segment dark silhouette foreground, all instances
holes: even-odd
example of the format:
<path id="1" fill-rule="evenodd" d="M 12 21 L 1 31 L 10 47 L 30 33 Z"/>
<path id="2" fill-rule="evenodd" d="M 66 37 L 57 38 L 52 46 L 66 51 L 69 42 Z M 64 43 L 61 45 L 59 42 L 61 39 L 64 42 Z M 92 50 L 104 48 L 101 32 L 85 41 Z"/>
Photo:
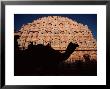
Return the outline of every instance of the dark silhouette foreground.
<path id="1" fill-rule="evenodd" d="M 58 50 L 54 50 L 49 44 L 45 46 L 41 44 L 35 45 L 31 44 L 27 47 L 29 48 L 25 50 L 19 50 L 17 43 L 17 41 L 18 37 L 16 35 L 15 39 L 15 43 L 14 41 L 15 46 L 14 59 L 14 73 L 15 77 L 17 75 L 23 75 L 21 76 L 26 75 L 24 76 L 29 75 L 58 75 L 79 75 L 76 72 L 80 73 L 82 71 L 81 67 L 82 67 L 83 62 L 76 62 L 76 65 L 74 62 L 72 66 L 64 63 L 64 61 L 68 59 L 69 57 L 75 50 L 79 45 L 77 44 L 72 44 L 74 43 L 70 42 L 65 52 L 64 53 L 60 53 Z M 75 68 L 76 67 L 78 68 Z"/>

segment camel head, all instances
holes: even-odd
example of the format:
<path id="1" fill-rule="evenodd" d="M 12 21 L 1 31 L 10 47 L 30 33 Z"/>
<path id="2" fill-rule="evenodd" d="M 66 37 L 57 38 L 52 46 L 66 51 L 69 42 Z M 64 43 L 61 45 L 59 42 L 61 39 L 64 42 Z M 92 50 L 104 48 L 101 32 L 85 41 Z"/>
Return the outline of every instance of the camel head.
<path id="1" fill-rule="evenodd" d="M 75 51 L 76 48 L 80 46 L 76 43 L 74 43 L 70 42 L 66 50 L 66 51 L 70 53 L 70 54 Z"/>

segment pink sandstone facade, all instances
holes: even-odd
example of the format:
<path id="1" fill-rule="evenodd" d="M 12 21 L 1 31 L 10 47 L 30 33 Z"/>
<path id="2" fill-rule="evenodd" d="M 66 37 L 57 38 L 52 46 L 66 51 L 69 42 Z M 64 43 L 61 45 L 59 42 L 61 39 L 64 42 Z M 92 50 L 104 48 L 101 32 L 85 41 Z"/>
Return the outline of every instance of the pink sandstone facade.
<path id="1" fill-rule="evenodd" d="M 28 23 L 28 24 L 22 26 L 18 33 L 15 33 L 15 35 L 19 35 L 21 37 L 18 40 L 18 44 L 21 50 L 23 50 L 27 49 L 30 42 L 33 42 L 33 45 L 42 44 L 47 45 L 49 43 L 52 45 L 50 46 L 56 50 L 60 50 L 61 52 L 65 51 L 67 47 L 70 42 L 77 43 L 78 43 L 79 46 L 73 54 L 68 58 L 67 62 L 71 62 L 75 60 L 81 60 L 85 59 L 83 57 L 84 54 L 88 54 L 91 55 L 91 59 L 97 59 L 97 46 L 96 39 L 94 39 L 94 38 L 91 31 L 86 24 L 84 27 L 84 25 L 66 17 L 56 16 L 49 16 L 47 17 L 43 17 L 33 21 L 32 23 Z M 81 50 L 85 50 L 86 51 L 81 51 Z"/>

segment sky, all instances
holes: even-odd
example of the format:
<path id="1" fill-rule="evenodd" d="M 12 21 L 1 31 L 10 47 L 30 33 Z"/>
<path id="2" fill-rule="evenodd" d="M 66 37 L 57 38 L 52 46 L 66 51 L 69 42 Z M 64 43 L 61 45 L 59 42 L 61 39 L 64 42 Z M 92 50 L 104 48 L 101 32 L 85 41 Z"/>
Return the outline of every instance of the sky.
<path id="1" fill-rule="evenodd" d="M 76 21 L 79 23 L 81 23 L 88 26 L 88 27 L 92 32 L 93 35 L 96 40 L 97 40 L 97 14 L 14 14 L 14 28 L 15 32 L 19 30 L 20 30 L 21 26 L 24 24 L 30 23 L 34 21 L 32 20 L 35 20 L 42 17 L 47 16 L 60 16 L 67 17 Z"/>

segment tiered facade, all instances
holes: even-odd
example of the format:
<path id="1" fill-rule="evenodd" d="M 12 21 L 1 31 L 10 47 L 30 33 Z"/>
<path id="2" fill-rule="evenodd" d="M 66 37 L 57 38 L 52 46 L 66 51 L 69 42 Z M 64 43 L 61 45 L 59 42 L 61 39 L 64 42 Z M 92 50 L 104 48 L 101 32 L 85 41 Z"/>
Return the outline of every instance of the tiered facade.
<path id="1" fill-rule="evenodd" d="M 20 39 L 19 37 L 18 42 L 20 49 L 24 50 L 27 49 L 30 42 L 33 42 L 33 45 L 42 44 L 47 45 L 49 43 L 52 45 L 50 46 L 56 50 L 60 50 L 61 52 L 65 51 L 67 47 L 70 42 L 77 43 L 78 43 L 79 46 L 73 54 L 69 57 L 67 61 L 70 62 L 76 60 L 82 60 L 84 54 L 88 54 L 91 55 L 91 59 L 97 59 L 97 48 L 96 41 L 93 36 L 91 31 L 86 24 L 84 27 L 84 25 L 66 17 L 56 16 L 49 16 L 47 17 L 43 17 L 33 21 L 32 23 L 29 23 L 25 25 L 23 25 L 19 31 Z M 14 33 L 17 34 L 18 36 L 18 33 Z"/>

